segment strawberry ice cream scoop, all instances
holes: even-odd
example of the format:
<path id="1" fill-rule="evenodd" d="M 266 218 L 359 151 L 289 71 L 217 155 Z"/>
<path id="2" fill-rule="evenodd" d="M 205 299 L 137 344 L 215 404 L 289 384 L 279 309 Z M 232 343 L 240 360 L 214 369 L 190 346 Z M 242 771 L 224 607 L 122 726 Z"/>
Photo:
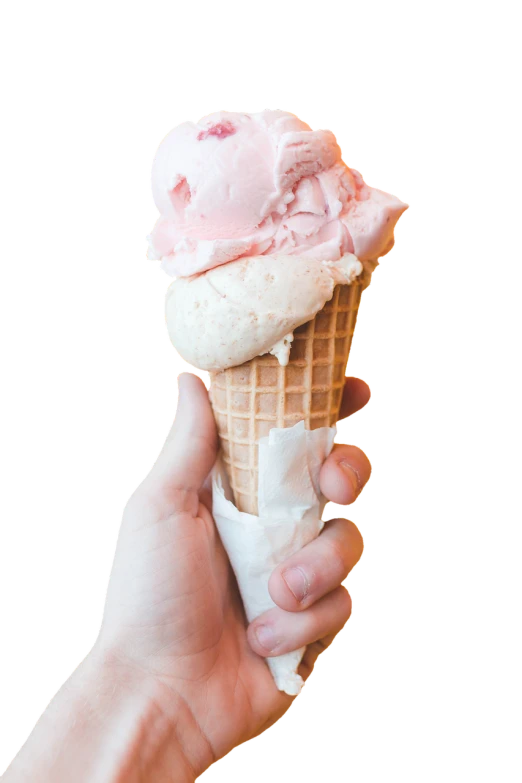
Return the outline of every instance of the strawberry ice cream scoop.
<path id="1" fill-rule="evenodd" d="M 175 276 L 185 277 L 206 271 L 239 258 L 266 255 L 301 256 L 319 261 L 337 261 L 347 254 L 354 254 L 362 261 L 374 261 L 392 248 L 394 226 L 407 206 L 393 196 L 367 186 L 359 173 L 344 164 L 334 134 L 325 130 L 314 131 L 292 114 L 280 111 L 265 111 L 255 114 L 220 112 L 207 116 L 198 123 L 185 122 L 169 133 L 160 146 L 153 164 L 152 183 L 153 194 L 160 216 L 149 238 L 149 257 L 161 260 L 166 271 Z"/>

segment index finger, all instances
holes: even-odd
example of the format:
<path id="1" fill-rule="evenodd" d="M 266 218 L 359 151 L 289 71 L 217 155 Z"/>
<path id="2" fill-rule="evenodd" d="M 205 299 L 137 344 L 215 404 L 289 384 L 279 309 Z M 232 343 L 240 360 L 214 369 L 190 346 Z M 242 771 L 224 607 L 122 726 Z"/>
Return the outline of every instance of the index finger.
<path id="1" fill-rule="evenodd" d="M 341 412 L 339 417 L 341 421 L 348 418 L 348 416 L 352 416 L 366 406 L 372 398 L 372 393 L 371 386 L 360 378 L 354 375 L 347 375 L 343 391 L 343 395 L 341 403 Z"/>

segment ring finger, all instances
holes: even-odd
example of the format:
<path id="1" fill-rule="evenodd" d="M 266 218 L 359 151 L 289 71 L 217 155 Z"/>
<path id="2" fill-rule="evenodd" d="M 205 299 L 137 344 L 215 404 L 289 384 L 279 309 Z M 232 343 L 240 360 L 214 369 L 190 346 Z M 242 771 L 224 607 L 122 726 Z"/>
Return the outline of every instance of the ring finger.
<path id="1" fill-rule="evenodd" d="M 248 635 L 250 646 L 260 656 L 267 657 L 279 655 L 299 649 L 327 636 L 338 633 L 350 617 L 351 611 L 351 599 L 346 589 L 340 586 L 305 611 L 296 613 L 285 611 L 277 607 L 266 612 L 249 626 Z"/>

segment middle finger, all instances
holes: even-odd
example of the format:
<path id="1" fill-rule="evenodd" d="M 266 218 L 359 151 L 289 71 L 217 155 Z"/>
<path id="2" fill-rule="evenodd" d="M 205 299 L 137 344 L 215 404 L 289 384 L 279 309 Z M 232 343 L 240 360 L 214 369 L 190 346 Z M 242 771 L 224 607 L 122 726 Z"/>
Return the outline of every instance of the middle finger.
<path id="1" fill-rule="evenodd" d="M 319 537 L 292 556 L 274 570 L 269 581 L 269 592 L 276 605 L 288 612 L 298 612 L 307 608 L 339 586 L 361 557 L 363 549 L 363 541 L 360 532 L 352 522 L 344 519 L 335 519 L 327 523 Z"/>

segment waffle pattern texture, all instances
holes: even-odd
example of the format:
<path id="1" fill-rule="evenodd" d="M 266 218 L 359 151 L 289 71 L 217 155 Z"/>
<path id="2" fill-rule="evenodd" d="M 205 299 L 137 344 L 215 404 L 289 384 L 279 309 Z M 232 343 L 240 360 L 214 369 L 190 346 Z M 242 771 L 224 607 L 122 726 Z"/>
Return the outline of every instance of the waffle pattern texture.
<path id="1" fill-rule="evenodd" d="M 257 515 L 258 465 L 258 441 L 273 428 L 289 428 L 304 419 L 306 428 L 311 430 L 326 426 L 332 426 L 338 421 L 346 367 L 354 331 L 361 294 L 365 283 L 357 278 L 351 285 L 336 285 L 333 297 L 313 319 L 295 330 L 288 365 L 284 367 L 270 353 L 257 357 L 242 365 L 211 375 L 211 400 L 217 424 L 223 458 L 237 509 Z"/>

